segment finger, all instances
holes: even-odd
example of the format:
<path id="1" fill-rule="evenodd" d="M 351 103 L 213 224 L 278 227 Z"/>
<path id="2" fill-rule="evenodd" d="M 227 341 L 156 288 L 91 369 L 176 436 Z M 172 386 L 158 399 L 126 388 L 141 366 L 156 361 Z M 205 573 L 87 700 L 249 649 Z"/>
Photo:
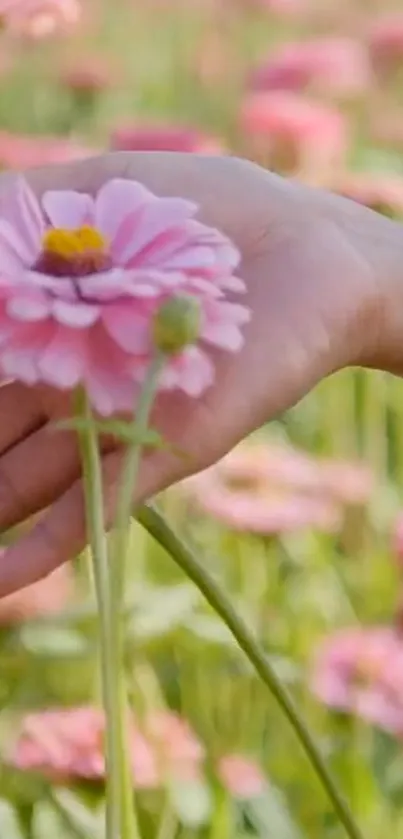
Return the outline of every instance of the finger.
<path id="1" fill-rule="evenodd" d="M 34 391 L 17 382 L 12 382 L 0 386 L 0 454 L 6 450 L 42 424 L 44 420 L 38 399 Z"/>
<path id="2" fill-rule="evenodd" d="M 31 434 L 0 458 L 0 531 L 5 530 L 21 522 L 46 507 L 68 487 L 80 474 L 80 463 L 75 435 L 52 430 L 47 426 Z"/>
<path id="3" fill-rule="evenodd" d="M 53 505 L 40 521 L 33 527 L 32 531 L 6 550 L 0 561 L 0 598 L 33 583 L 48 575 L 63 563 L 74 557 L 83 550 L 87 542 L 86 535 L 85 506 L 81 481 L 76 481 Z M 182 461 L 168 453 L 162 452 L 143 459 L 139 483 L 140 489 L 133 506 L 152 496 L 183 476 L 186 469 Z M 103 472 L 105 491 L 104 501 L 106 526 L 111 526 L 115 507 L 117 489 L 122 463 L 122 452 L 115 452 L 105 457 Z"/>

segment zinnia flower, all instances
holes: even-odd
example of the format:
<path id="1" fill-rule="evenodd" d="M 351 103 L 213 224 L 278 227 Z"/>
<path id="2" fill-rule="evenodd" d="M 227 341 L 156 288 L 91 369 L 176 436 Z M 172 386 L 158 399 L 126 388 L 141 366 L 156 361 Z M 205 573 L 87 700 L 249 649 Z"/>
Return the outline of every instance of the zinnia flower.
<path id="1" fill-rule="evenodd" d="M 403 641 L 400 635 L 393 630 L 385 627 L 374 627 L 370 628 L 355 628 L 342 630 L 329 637 L 322 645 L 317 654 L 312 677 L 312 690 L 321 701 L 333 709 L 354 714 L 393 734 L 402 735 L 403 731 Z"/>
<path id="2" fill-rule="evenodd" d="M 219 154 L 223 152 L 223 144 L 219 139 L 205 135 L 193 128 L 181 126 L 161 124 L 140 125 L 132 124 L 124 124 L 113 129 L 111 136 L 111 149 L 119 151 L 172 151 L 205 154 Z"/>
<path id="3" fill-rule="evenodd" d="M 96 150 L 79 144 L 70 139 L 45 135 L 35 137 L 27 135 L 16 134 L 8 131 L 0 131 L 0 168 L 19 171 L 26 170 L 30 168 L 88 158 L 96 155 Z"/>
<path id="4" fill-rule="evenodd" d="M 8 755 L 8 764 L 24 771 L 35 771 L 54 781 L 65 782 L 83 779 L 100 780 L 105 778 L 104 736 L 105 724 L 103 712 L 93 707 L 79 707 L 65 710 L 55 709 L 26 715 L 21 724 L 16 740 Z M 127 730 L 127 737 L 134 785 L 138 788 L 155 789 L 162 785 L 172 777 L 183 780 L 196 778 L 204 758 L 204 751 L 186 722 L 170 712 L 162 712 L 145 720 L 144 726 L 138 726 L 133 718 Z"/>
<path id="5" fill-rule="evenodd" d="M 288 90 L 297 92 L 309 88 L 328 95 L 345 96 L 357 95 L 368 89 L 371 81 L 370 66 L 365 48 L 352 38 L 328 37 L 303 42 L 287 43 L 274 52 L 251 73 L 249 85 L 252 90 Z"/>
<path id="6" fill-rule="evenodd" d="M 81 17 L 81 6 L 78 0 L 0 0 L 0 19 L 4 28 L 14 34 L 34 39 L 41 39 L 69 30 L 77 24 Z"/>
<path id="7" fill-rule="evenodd" d="M 187 295 L 198 302 L 200 309 L 200 344 L 186 347 L 169 359 L 161 378 L 161 389 L 179 389 L 196 397 L 213 382 L 214 367 L 207 351 L 208 345 L 231 351 L 239 350 L 243 342 L 240 326 L 249 319 L 249 309 L 224 299 L 227 292 L 244 290 L 244 284 L 231 274 L 239 262 L 239 253 L 222 234 L 203 225 L 195 219 L 196 205 L 179 198 L 158 198 L 138 183 L 116 179 L 105 184 L 94 198 L 74 191 L 47 192 L 39 202 L 21 178 L 5 204 L 6 214 L 0 221 L 0 258 L 2 269 L 0 284 L 0 368 L 4 375 L 34 385 L 41 382 L 65 390 L 84 384 L 95 408 L 102 414 L 132 409 L 136 389 L 143 380 L 154 352 L 153 330 L 156 314 L 172 295 Z"/>
<path id="8" fill-rule="evenodd" d="M 232 529 L 264 535 L 290 532 L 312 528 L 331 532 L 339 529 L 343 517 L 340 503 L 318 490 L 318 471 L 313 460 L 297 454 L 265 445 L 245 445 L 240 446 L 214 466 L 183 482 L 182 487 L 190 500 L 196 507 Z"/>
<path id="9" fill-rule="evenodd" d="M 337 170 L 345 159 L 349 143 L 348 129 L 345 117 L 338 109 L 310 100 L 291 92 L 282 91 L 251 93 L 244 101 L 240 114 L 241 127 L 248 145 L 256 157 L 278 170 L 291 173 L 302 172 L 322 173 Z"/>

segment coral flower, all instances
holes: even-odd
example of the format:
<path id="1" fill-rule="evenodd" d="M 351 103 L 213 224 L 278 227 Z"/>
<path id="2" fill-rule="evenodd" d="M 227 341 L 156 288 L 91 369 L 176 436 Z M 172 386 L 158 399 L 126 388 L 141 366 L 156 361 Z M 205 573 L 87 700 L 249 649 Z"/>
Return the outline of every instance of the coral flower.
<path id="1" fill-rule="evenodd" d="M 169 359 L 161 378 L 161 389 L 179 388 L 189 395 L 197 396 L 213 382 L 214 367 L 207 350 L 208 346 L 236 352 L 243 343 L 241 327 L 249 318 L 249 312 L 244 306 L 225 300 L 226 292 L 243 291 L 244 284 L 231 274 L 239 262 L 239 254 L 230 242 L 216 230 L 208 228 L 195 219 L 197 205 L 179 198 L 158 198 L 138 183 L 115 179 L 105 184 L 94 198 L 74 191 L 46 192 L 40 203 L 21 178 L 13 188 L 0 225 L 0 368 L 4 375 L 32 385 L 44 383 L 67 391 L 83 383 L 95 408 L 102 414 L 132 409 L 137 387 L 143 380 L 155 349 L 153 342 L 153 325 L 156 314 L 171 295 L 188 295 L 200 305 L 200 342 L 186 347 Z"/>
<path id="2" fill-rule="evenodd" d="M 112 150 L 135 151 L 173 151 L 206 154 L 218 154 L 223 152 L 223 144 L 219 139 L 206 135 L 193 128 L 181 126 L 162 124 L 139 125 L 133 124 L 124 124 L 114 128 L 111 135 L 111 146 Z"/>
<path id="3" fill-rule="evenodd" d="M 103 780 L 105 776 L 104 739 L 105 725 L 103 712 L 90 706 L 64 710 L 54 709 L 27 715 L 23 720 L 15 742 L 8 756 L 8 764 L 24 771 L 35 771 L 54 781 L 63 782 L 82 779 Z M 147 719 L 141 728 L 131 719 L 127 733 L 133 780 L 136 788 L 155 789 L 173 777 L 184 780 L 197 777 L 204 759 L 204 751 L 186 722 L 170 712 L 163 712 Z"/>
<path id="4" fill-rule="evenodd" d="M 391 733 L 399 735 L 403 735 L 403 641 L 400 635 L 391 629 L 382 627 L 343 629 L 328 638 L 321 647 L 317 655 L 312 678 L 312 689 L 316 696 L 324 703 L 334 709 L 352 713 Z"/>
<path id="5" fill-rule="evenodd" d="M 252 72 L 249 83 L 252 90 L 288 90 L 297 92 L 309 88 L 322 93 L 344 97 L 358 94 L 368 89 L 371 81 L 370 66 L 365 48 L 354 39 L 329 37 L 304 42 L 288 43 L 274 52 Z"/>
<path id="6" fill-rule="evenodd" d="M 70 29 L 78 23 L 81 17 L 81 6 L 78 0 L 0 0 L 0 19 L 6 29 L 15 34 L 34 39 L 42 39 Z"/>

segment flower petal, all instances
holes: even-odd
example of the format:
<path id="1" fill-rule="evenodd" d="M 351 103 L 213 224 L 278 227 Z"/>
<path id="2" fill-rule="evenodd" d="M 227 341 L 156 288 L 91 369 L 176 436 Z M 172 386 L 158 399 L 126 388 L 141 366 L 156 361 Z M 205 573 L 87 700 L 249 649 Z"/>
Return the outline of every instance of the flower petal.
<path id="1" fill-rule="evenodd" d="M 133 181 L 116 178 L 109 181 L 100 188 L 95 200 L 95 226 L 113 243 L 122 225 L 129 218 L 133 221 L 148 203 L 157 200 L 155 196 L 141 184 Z"/>
<path id="2" fill-rule="evenodd" d="M 146 312 L 142 315 L 125 302 L 106 307 L 103 313 L 103 320 L 106 330 L 116 343 L 126 352 L 141 355 L 148 353 L 151 349 L 150 334 L 150 326 L 149 319 Z"/>
<path id="3" fill-rule="evenodd" d="M 86 334 L 81 331 L 73 330 L 67 330 L 60 328 L 52 339 L 40 354 L 38 365 L 41 380 L 50 385 L 65 389 L 70 389 L 77 385 L 84 377 L 86 357 Z"/>
<path id="4" fill-rule="evenodd" d="M 16 294 L 7 301 L 7 311 L 8 315 L 22 321 L 40 321 L 48 317 L 50 313 L 50 303 L 44 294 L 32 292 L 27 293 Z"/>
<path id="5" fill-rule="evenodd" d="M 177 388 L 181 389 L 188 395 L 194 397 L 198 397 L 213 383 L 214 377 L 214 368 L 213 364 L 205 352 L 198 347 L 192 346 L 187 349 L 178 357 L 173 360 L 163 373 L 161 379 L 161 387 L 170 390 Z"/>
<path id="6" fill-rule="evenodd" d="M 17 270 L 18 264 L 22 267 L 23 265 L 28 266 L 32 264 L 36 256 L 34 249 L 30 246 L 28 241 L 24 239 L 8 220 L 0 218 L 0 242 L 2 249 L 5 248 L 8 255 Z"/>
<path id="7" fill-rule="evenodd" d="M 46 214 L 52 226 L 56 228 L 74 229 L 92 222 L 94 213 L 94 201 L 89 195 L 71 190 L 63 190 L 61 191 L 48 191 L 43 195 L 42 204 Z"/>
<path id="8" fill-rule="evenodd" d="M 137 224 L 133 228 L 131 235 L 125 246 L 122 246 L 119 253 L 115 251 L 115 256 L 121 264 L 132 265 L 140 265 L 139 254 L 159 236 L 162 236 L 161 247 L 165 247 L 173 228 L 185 223 L 197 210 L 197 205 L 180 198 L 161 198 L 145 205 L 142 211 Z"/>
<path id="9" fill-rule="evenodd" d="M 96 304 L 89 304 L 81 302 L 72 303 L 62 300 L 54 300 L 52 306 L 52 313 L 59 323 L 75 328 L 84 329 L 92 325 L 98 320 L 100 313 L 100 307 Z"/>

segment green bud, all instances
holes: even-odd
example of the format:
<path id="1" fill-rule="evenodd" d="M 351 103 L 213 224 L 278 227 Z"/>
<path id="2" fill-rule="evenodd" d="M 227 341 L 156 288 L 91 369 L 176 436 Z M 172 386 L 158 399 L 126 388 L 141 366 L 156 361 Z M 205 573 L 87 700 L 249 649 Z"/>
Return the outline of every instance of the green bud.
<path id="1" fill-rule="evenodd" d="M 164 302 L 154 316 L 153 327 L 153 338 L 155 346 L 164 354 L 174 354 L 178 353 L 187 346 L 196 342 L 200 334 L 201 320 L 201 310 L 199 302 L 196 298 L 190 295 L 183 294 L 173 296 Z"/>

